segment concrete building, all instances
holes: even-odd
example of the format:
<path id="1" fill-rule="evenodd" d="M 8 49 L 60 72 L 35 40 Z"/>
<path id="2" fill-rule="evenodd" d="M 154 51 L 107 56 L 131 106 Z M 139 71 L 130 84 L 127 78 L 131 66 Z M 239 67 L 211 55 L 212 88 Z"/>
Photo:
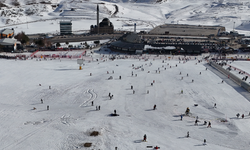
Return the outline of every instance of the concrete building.
<path id="1" fill-rule="evenodd" d="M 114 33 L 114 27 L 112 23 L 108 18 L 104 18 L 102 21 L 102 22 L 99 23 L 99 7 L 97 4 L 97 24 L 95 25 L 91 25 L 90 28 L 90 33 L 93 34 L 101 34 L 106 33 L 110 34 Z"/>
<path id="2" fill-rule="evenodd" d="M 72 33 L 72 22 L 70 21 L 60 21 L 60 35 L 71 35 Z"/>
<path id="3" fill-rule="evenodd" d="M 195 25 L 177 24 L 163 24 L 165 25 L 160 25 L 156 27 L 149 32 L 149 34 L 154 34 L 161 35 L 159 34 L 166 35 L 171 35 L 188 36 L 209 36 L 213 35 L 216 36 L 220 34 L 220 32 L 224 32 L 225 31 L 225 27 L 219 26 L 213 26 Z"/>
<path id="4" fill-rule="evenodd" d="M 143 50 L 145 45 L 145 44 L 142 43 L 140 36 L 139 36 L 135 33 L 127 33 L 125 34 L 116 41 L 111 43 L 110 45 L 110 49 L 115 51 L 119 51 L 127 53 L 133 53 L 133 54 L 138 50 Z"/>

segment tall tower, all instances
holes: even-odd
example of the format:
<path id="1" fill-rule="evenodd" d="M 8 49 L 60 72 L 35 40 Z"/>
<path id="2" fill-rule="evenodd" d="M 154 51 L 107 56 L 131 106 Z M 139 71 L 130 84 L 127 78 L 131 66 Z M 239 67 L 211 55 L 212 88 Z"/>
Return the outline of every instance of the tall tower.
<path id="1" fill-rule="evenodd" d="M 97 3 L 97 34 L 99 34 L 99 5 Z"/>

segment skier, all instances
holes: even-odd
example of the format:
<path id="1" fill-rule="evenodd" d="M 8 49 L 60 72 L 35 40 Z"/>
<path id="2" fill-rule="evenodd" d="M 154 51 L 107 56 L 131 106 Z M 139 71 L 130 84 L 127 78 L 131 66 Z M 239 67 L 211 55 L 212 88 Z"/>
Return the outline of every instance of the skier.
<path id="1" fill-rule="evenodd" d="M 188 77 L 188 74 L 187 75 Z"/>
<path id="2" fill-rule="evenodd" d="M 216 108 L 216 102 L 214 105 L 214 108 Z"/>
<path id="3" fill-rule="evenodd" d="M 188 115 L 190 111 L 189 107 L 187 107 L 185 114 Z"/>
<path id="4" fill-rule="evenodd" d="M 153 110 L 157 109 L 156 108 L 156 105 L 154 105 Z"/>
<path id="5" fill-rule="evenodd" d="M 43 100 L 41 98 L 41 102 L 43 105 Z"/>
<path id="6" fill-rule="evenodd" d="M 182 122 L 183 115 L 181 113 L 180 118 L 181 116 L 181 120 Z"/>
<path id="7" fill-rule="evenodd" d="M 198 120 L 196 118 L 195 123 L 195 124 L 193 125 L 198 126 Z"/>
<path id="8" fill-rule="evenodd" d="M 210 120 L 207 127 L 208 129 L 210 127 L 211 129 L 211 124 Z"/>
<path id="9" fill-rule="evenodd" d="M 207 123 L 205 120 L 203 125 L 206 125 Z"/>
<path id="10" fill-rule="evenodd" d="M 181 94 L 183 94 L 183 90 L 181 90 Z"/>
<path id="11" fill-rule="evenodd" d="M 242 114 L 242 119 L 244 119 L 244 114 Z"/>
<path id="12" fill-rule="evenodd" d="M 100 107 L 99 105 L 99 109 L 100 111 Z"/>
<path id="13" fill-rule="evenodd" d="M 239 118 L 240 114 L 238 113 L 236 114 L 237 118 Z"/>
<path id="14" fill-rule="evenodd" d="M 187 139 L 189 136 L 189 130 L 187 133 Z"/>
<path id="15" fill-rule="evenodd" d="M 145 143 L 147 138 L 146 134 L 144 134 L 143 139 L 143 140 Z"/>
<path id="16" fill-rule="evenodd" d="M 206 139 L 204 139 L 204 141 L 203 145 L 206 145 Z"/>
<path id="17" fill-rule="evenodd" d="M 93 107 L 93 100 L 91 103 Z"/>
<path id="18" fill-rule="evenodd" d="M 116 114 L 116 110 L 114 110 L 114 114 Z"/>
<path id="19" fill-rule="evenodd" d="M 153 148 L 155 149 L 159 149 L 159 147 L 157 146 L 155 147 Z"/>
<path id="20" fill-rule="evenodd" d="M 192 81 L 193 82 L 194 82 L 193 78 Z"/>

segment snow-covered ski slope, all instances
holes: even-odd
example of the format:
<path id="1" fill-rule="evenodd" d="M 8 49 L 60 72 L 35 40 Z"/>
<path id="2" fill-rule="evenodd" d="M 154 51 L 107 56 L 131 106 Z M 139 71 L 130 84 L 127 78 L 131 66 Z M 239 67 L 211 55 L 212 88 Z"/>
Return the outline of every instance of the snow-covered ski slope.
<path id="1" fill-rule="evenodd" d="M 205 61 L 199 62 L 201 56 L 192 56 L 189 61 L 179 61 L 178 57 L 182 58 L 182 56 L 147 56 L 139 59 L 130 56 L 126 59 L 109 60 L 108 55 L 97 52 L 92 55 L 93 61 L 86 61 L 81 71 L 75 59 L 47 60 L 31 59 L 25 60 L 10 60 L 0 59 L 1 68 L 0 73 L 0 92 L 1 96 L 0 105 L 0 139 L 1 143 L 0 150 L 20 150 L 47 149 L 56 150 L 91 149 L 112 150 L 116 147 L 120 150 L 148 150 L 147 146 L 159 146 L 163 150 L 198 150 L 202 149 L 211 150 L 249 150 L 250 129 L 249 114 L 250 102 L 241 95 L 232 87 L 225 83 L 221 83 L 222 79 L 217 76 L 210 70 L 206 70 Z M 180 115 L 184 113 L 188 106 L 191 112 L 191 116 L 184 116 L 181 122 Z M 245 119 L 236 119 L 236 113 L 245 114 Z M 212 128 L 202 125 L 204 121 L 211 122 Z M 98 136 L 89 136 L 92 131 L 101 132 Z M 115 109 L 119 116 L 111 117 L 110 115 Z M 147 134 L 147 142 L 142 142 L 143 134 Z M 93 145 L 88 148 L 82 145 L 87 142 Z M 199 119 L 198 126 L 194 126 L 197 115 Z M 112 101 L 108 96 L 109 92 L 113 97 Z M 202 145 L 205 138 L 208 145 Z M 189 130 L 190 138 L 185 137 Z M 218 108 L 212 108 L 216 102 Z M 153 105 L 157 105 L 156 110 L 153 110 Z M 96 110 L 96 106 L 100 106 L 100 110 Z M 95 106 L 90 106 L 93 100 Z M 114 79 L 108 80 L 111 75 Z M 43 104 L 40 103 L 43 98 Z"/>
<path id="2" fill-rule="evenodd" d="M 250 8 L 250 4 L 249 0 L 170 0 L 158 2 L 151 0 L 142 0 L 138 1 L 124 0 L 108 0 L 104 1 L 96 0 L 85 1 L 81 0 L 53 0 L 46 3 L 42 0 L 32 0 L 28 1 L 24 0 L 18 0 L 20 6 L 14 6 L 12 1 L 7 1 L 3 2 L 9 7 L 4 7 L 0 10 L 1 18 L 0 27 L 1 29 L 9 27 L 15 29 L 17 33 L 23 31 L 28 34 L 37 33 L 59 33 L 59 20 L 72 20 L 73 26 L 73 30 L 77 33 L 87 31 L 91 28 L 89 27 L 96 24 L 96 7 L 99 3 L 100 11 L 100 21 L 106 17 L 113 23 L 115 30 L 120 30 L 133 31 L 133 26 L 136 22 L 138 32 L 143 30 L 148 31 L 159 25 L 166 23 L 202 25 L 218 25 L 225 26 L 227 31 L 231 31 L 234 29 L 243 34 L 249 35 L 250 25 L 249 18 Z"/>

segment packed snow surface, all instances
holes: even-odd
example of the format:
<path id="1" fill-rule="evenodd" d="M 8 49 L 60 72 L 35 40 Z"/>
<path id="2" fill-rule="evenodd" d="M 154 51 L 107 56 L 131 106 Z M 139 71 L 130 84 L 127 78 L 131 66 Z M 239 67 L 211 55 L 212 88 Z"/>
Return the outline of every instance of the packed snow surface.
<path id="1" fill-rule="evenodd" d="M 249 149 L 250 129 L 249 114 L 250 102 L 236 91 L 237 90 L 226 83 L 221 83 L 222 79 L 213 73 L 210 69 L 206 70 L 206 61 L 202 60 L 202 56 L 196 56 L 186 57 L 190 60 L 182 60 L 183 56 L 158 56 L 151 55 L 135 56 L 117 55 L 115 60 L 108 59 L 111 55 L 102 53 L 94 50 L 92 55 L 89 51 L 84 60 L 83 70 L 79 69 L 76 59 L 46 59 L 10 60 L 0 59 L 1 68 L 0 73 L 0 91 L 1 96 L 0 105 L 0 139 L 1 143 L 0 150 L 30 150 L 34 149 L 49 150 L 95 149 L 112 150 L 116 147 L 120 150 L 151 150 L 147 146 L 158 146 L 163 150 L 169 149 L 178 150 L 186 149 L 197 150 L 203 149 L 210 150 L 227 150 L 231 149 L 244 150 Z M 187 107 L 191 108 L 188 116 L 184 115 L 182 122 L 180 115 L 185 113 Z M 245 119 L 235 117 L 236 113 L 245 114 Z M 203 125 L 204 121 L 211 122 L 211 128 L 207 128 L 207 125 Z M 94 131 L 100 132 L 99 136 L 89 136 Z M 144 133 L 147 135 L 147 142 L 142 141 Z M 91 147 L 84 147 L 84 143 L 92 143 Z M 194 125 L 197 115 L 199 121 L 197 126 Z M 111 116 L 115 109 L 118 116 Z M 189 131 L 190 137 L 185 137 Z M 111 100 L 109 93 L 114 96 Z M 206 145 L 202 144 L 206 138 Z M 156 104 L 156 110 L 152 109 Z M 100 110 L 95 109 L 100 106 Z M 213 107 L 216 102 L 216 108 Z"/>
<path id="2" fill-rule="evenodd" d="M 249 17 L 250 9 L 250 4 L 249 0 L 136 0 L 90 0 L 86 1 L 82 0 L 53 0 L 49 1 L 39 0 L 17 0 L 20 5 L 16 5 L 11 0 L 1 1 L 8 7 L 2 7 L 0 11 L 1 20 L 0 21 L 0 29 L 9 28 L 14 28 L 16 33 L 23 31 L 28 34 L 40 33 L 51 34 L 59 34 L 60 28 L 58 23 L 62 20 L 72 20 L 72 30 L 76 33 L 88 32 L 91 25 L 96 25 L 96 11 L 97 4 L 99 4 L 100 16 L 100 21 L 105 18 L 108 18 L 113 23 L 115 31 L 116 30 L 134 31 L 133 26 L 136 23 L 137 32 L 142 31 L 150 31 L 155 27 L 166 23 L 177 24 L 206 25 L 216 25 L 225 26 L 227 31 L 235 30 L 242 34 L 250 35 L 250 21 Z"/>

